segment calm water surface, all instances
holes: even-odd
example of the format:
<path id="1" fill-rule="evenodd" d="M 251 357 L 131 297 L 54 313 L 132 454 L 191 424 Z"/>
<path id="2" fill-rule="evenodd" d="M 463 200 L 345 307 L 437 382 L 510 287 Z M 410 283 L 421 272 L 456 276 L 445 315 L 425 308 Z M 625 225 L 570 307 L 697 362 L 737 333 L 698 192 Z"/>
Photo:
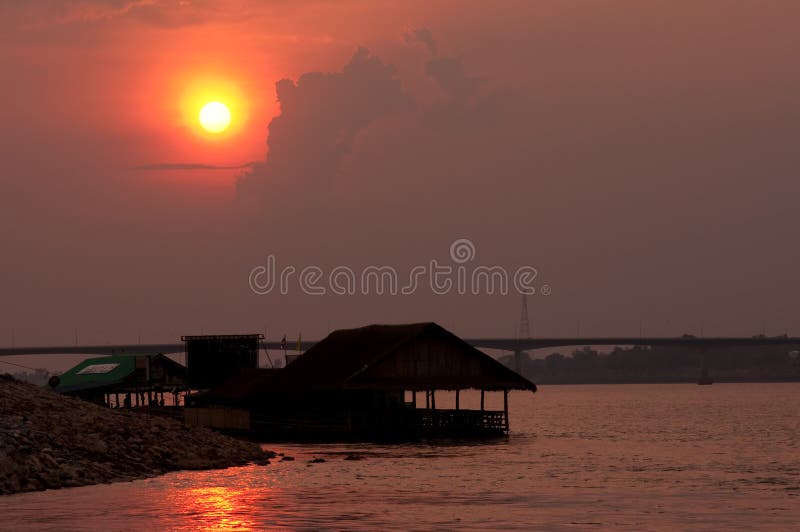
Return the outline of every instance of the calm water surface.
<path id="1" fill-rule="evenodd" d="M 142 481 L 0 497 L 0 530 L 42 530 L 355 529 L 407 530 L 498 529 L 752 529 L 797 530 L 800 526 L 800 384 L 718 384 L 708 387 L 685 385 L 542 386 L 536 395 L 520 392 L 511 393 L 511 437 L 491 444 L 389 445 L 266 445 L 296 458 L 292 461 L 209 472 L 182 472 Z M 470 407 L 478 397 L 462 395 L 462 407 Z M 437 406 L 447 407 L 452 398 L 437 395 Z M 348 453 L 359 453 L 365 460 L 345 461 Z M 326 459 L 324 463 L 308 464 L 315 457 Z"/>

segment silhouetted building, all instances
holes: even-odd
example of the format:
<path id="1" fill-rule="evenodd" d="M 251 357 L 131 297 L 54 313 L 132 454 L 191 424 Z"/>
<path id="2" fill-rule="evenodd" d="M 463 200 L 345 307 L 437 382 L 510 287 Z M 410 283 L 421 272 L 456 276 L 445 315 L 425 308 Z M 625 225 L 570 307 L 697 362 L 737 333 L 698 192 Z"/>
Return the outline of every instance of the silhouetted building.
<path id="1" fill-rule="evenodd" d="M 220 384 L 243 369 L 258 367 L 258 357 L 259 343 L 265 337 L 260 334 L 247 334 L 243 335 L 213 335 L 183 336 L 182 340 L 186 343 L 186 355 L 189 384 L 192 389 L 207 389 Z"/>
<path id="2" fill-rule="evenodd" d="M 109 406 L 123 406 L 121 397 L 131 393 L 133 407 L 154 404 L 163 400 L 163 393 L 184 391 L 186 384 L 186 368 L 181 364 L 161 354 L 154 355 L 116 355 L 90 358 L 83 361 L 60 376 L 51 378 L 51 386 L 56 392 Z"/>
<path id="3" fill-rule="evenodd" d="M 191 396 L 187 401 L 187 422 L 222 429 L 255 432 L 269 439 L 288 438 L 341 438 L 372 439 L 435 436 L 477 436 L 502 435 L 508 431 L 507 395 L 509 390 L 537 391 L 535 384 L 512 371 L 435 323 L 420 323 L 407 325 L 374 325 L 356 329 L 335 331 L 285 368 L 278 370 L 246 370 L 207 392 Z M 467 389 L 481 390 L 481 410 L 460 409 L 459 392 Z M 505 407 L 503 411 L 490 411 L 483 408 L 484 392 L 503 392 Z M 436 409 L 436 390 L 455 390 L 456 409 Z M 418 404 L 417 394 L 424 394 L 424 403 Z"/>

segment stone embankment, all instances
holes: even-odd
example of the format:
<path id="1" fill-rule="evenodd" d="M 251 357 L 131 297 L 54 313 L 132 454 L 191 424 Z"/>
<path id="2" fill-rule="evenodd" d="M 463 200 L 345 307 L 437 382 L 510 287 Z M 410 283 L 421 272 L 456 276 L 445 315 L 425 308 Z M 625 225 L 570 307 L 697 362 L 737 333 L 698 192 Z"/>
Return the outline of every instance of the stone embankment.
<path id="1" fill-rule="evenodd" d="M 262 450 L 257 444 L 238 440 L 201 428 L 187 426 L 179 421 L 122 410 L 110 409 L 56 394 L 50 390 L 17 381 L 8 376 L 0 375 L 0 495 L 20 492 L 132 480 L 155 476 L 174 470 L 223 468 L 251 463 L 267 464 L 273 453 Z"/>

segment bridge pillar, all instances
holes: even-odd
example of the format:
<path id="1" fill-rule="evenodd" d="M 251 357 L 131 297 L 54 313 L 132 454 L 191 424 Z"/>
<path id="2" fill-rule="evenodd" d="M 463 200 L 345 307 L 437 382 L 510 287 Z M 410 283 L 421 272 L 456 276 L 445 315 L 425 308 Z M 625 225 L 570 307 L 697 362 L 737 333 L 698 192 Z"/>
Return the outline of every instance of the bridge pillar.
<path id="1" fill-rule="evenodd" d="M 517 374 L 522 374 L 523 366 L 523 361 L 529 358 L 527 352 L 518 350 L 516 350 L 513 355 L 514 359 L 514 369 Z"/>
<path id="2" fill-rule="evenodd" d="M 700 374 L 698 378 L 698 384 L 705 385 L 713 383 L 713 379 L 709 374 L 709 370 L 706 353 L 707 349 L 701 346 L 700 351 Z"/>

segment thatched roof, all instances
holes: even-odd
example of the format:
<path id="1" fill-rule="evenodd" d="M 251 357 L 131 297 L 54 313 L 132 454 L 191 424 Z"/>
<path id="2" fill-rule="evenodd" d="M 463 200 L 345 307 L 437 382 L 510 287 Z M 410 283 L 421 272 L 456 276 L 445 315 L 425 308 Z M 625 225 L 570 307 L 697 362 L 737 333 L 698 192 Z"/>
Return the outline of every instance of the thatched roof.
<path id="1" fill-rule="evenodd" d="M 264 372 L 244 372 L 230 381 L 210 391 L 208 396 L 227 397 L 243 397 L 273 392 L 348 389 L 367 389 L 382 390 L 475 389 L 496 390 L 511 389 L 537 391 L 535 384 L 493 359 L 435 323 L 418 323 L 405 325 L 374 325 L 353 329 L 335 331 L 319 342 L 283 370 Z"/>

